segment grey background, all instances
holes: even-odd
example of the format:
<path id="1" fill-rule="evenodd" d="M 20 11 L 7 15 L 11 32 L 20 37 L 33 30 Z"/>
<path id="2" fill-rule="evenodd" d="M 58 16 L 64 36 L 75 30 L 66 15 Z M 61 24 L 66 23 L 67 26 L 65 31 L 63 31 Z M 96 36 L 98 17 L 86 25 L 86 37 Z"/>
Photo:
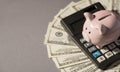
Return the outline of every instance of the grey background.
<path id="1" fill-rule="evenodd" d="M 52 60 L 48 58 L 47 53 L 46 47 L 44 44 L 43 46 L 44 36 L 47 30 L 48 22 L 53 20 L 54 15 L 57 14 L 60 9 L 65 7 L 66 5 L 72 1 L 72 0 L 0 0 L 0 72 L 60 72 L 56 67 Z M 80 1 L 78 0 L 73 0 L 75 1 Z"/>

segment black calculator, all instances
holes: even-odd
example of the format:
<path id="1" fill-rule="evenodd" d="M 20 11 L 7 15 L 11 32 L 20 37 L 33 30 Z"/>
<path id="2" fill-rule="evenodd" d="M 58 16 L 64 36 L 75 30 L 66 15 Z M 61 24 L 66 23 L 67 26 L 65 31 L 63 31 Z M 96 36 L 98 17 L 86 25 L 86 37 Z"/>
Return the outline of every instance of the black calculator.
<path id="1" fill-rule="evenodd" d="M 97 66 L 101 69 L 104 70 L 111 66 L 112 65 L 113 65 L 120 60 L 120 38 L 118 38 L 118 40 L 111 43 L 107 45 L 106 45 L 101 49 L 99 49 L 94 45 L 90 43 L 85 40 L 84 39 L 82 35 L 82 31 L 84 22 L 85 22 L 85 18 L 83 14 L 84 12 L 88 12 L 93 13 L 101 10 L 105 10 L 105 8 L 98 2 L 96 3 L 91 5 L 73 14 L 68 16 L 68 17 L 63 18 L 61 21 L 61 23 L 63 27 L 66 31 L 71 37 L 73 40 L 82 50 L 93 62 Z"/>

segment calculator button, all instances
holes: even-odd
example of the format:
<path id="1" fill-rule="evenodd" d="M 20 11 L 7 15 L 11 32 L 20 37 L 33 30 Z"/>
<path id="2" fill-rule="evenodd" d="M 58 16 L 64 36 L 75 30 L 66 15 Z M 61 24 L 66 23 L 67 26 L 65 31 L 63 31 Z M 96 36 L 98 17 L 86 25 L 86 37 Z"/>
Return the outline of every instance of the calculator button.
<path id="1" fill-rule="evenodd" d="M 110 51 L 105 54 L 106 58 L 109 58 L 113 56 L 113 53 Z"/>
<path id="2" fill-rule="evenodd" d="M 112 52 L 114 53 L 112 54 L 116 54 L 120 53 L 120 49 L 118 48 L 114 49 Z"/>
<path id="3" fill-rule="evenodd" d="M 116 45 L 120 45 L 120 38 L 119 40 L 115 41 Z"/>
<path id="4" fill-rule="evenodd" d="M 81 38 L 80 41 L 81 43 L 85 43 L 87 41 L 85 39 Z"/>
<path id="5" fill-rule="evenodd" d="M 94 46 L 93 46 L 89 48 L 88 47 L 89 52 L 93 52 L 98 49 Z"/>
<path id="6" fill-rule="evenodd" d="M 115 48 L 117 46 L 113 43 L 109 45 L 108 46 L 110 50 L 111 48 L 111 50 Z"/>
<path id="7" fill-rule="evenodd" d="M 83 45 L 87 48 L 91 46 L 92 46 L 92 44 L 88 42 Z"/>
<path id="8" fill-rule="evenodd" d="M 110 50 L 106 47 L 104 47 L 101 49 L 100 50 L 103 54 L 107 52 L 108 51 Z"/>
<path id="9" fill-rule="evenodd" d="M 97 58 L 97 61 L 100 63 L 104 61 L 105 59 L 105 57 L 103 56 L 101 56 Z"/>
<path id="10" fill-rule="evenodd" d="M 100 56 L 101 56 L 101 55 L 100 51 L 97 51 L 92 54 L 94 58 L 96 58 Z"/>

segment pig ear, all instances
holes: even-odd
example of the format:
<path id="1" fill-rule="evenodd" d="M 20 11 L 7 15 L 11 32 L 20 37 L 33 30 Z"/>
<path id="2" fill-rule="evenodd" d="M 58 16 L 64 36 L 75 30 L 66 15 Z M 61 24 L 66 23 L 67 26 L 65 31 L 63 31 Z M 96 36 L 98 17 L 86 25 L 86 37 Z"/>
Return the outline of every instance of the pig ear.
<path id="1" fill-rule="evenodd" d="M 99 27 L 97 27 L 98 30 L 101 35 L 105 34 L 108 30 L 108 29 L 105 25 L 99 24 Z"/>
<path id="2" fill-rule="evenodd" d="M 91 13 L 87 12 L 85 12 L 84 15 L 87 21 L 88 19 L 89 21 L 93 19 L 93 15 Z"/>

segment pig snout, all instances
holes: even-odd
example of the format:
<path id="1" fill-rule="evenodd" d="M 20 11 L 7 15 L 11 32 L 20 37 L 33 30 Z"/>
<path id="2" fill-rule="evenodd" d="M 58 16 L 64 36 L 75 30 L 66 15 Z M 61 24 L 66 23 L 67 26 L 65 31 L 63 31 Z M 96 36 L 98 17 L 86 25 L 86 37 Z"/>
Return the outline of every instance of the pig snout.
<path id="1" fill-rule="evenodd" d="M 87 42 L 91 42 L 89 37 L 85 32 L 84 30 L 82 33 L 83 37 Z"/>

